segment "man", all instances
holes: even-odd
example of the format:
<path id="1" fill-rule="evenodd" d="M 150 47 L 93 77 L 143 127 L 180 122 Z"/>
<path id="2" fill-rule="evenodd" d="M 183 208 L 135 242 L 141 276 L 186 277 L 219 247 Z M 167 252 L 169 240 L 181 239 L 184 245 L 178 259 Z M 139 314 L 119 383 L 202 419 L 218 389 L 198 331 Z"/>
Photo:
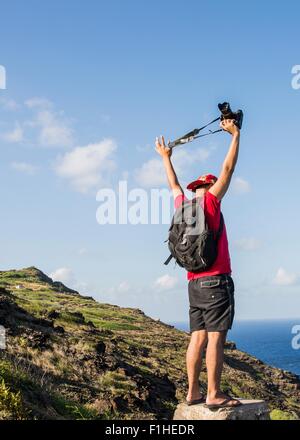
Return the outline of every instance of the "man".
<path id="1" fill-rule="evenodd" d="M 240 405 L 240 401 L 232 398 L 223 393 L 220 388 L 221 376 L 223 366 L 224 348 L 227 332 L 231 328 L 234 314 L 234 283 L 231 277 L 231 265 L 225 223 L 218 241 L 218 253 L 215 262 L 204 272 L 195 273 L 191 272 L 186 273 L 188 279 L 190 330 L 191 336 L 186 355 L 187 370 L 189 387 L 186 400 L 189 405 L 205 402 L 208 407 L 228 407 Z M 240 131 L 233 120 L 223 120 L 220 124 L 221 128 L 232 135 L 232 140 L 223 164 L 219 178 L 209 174 L 203 175 L 187 186 L 204 204 L 204 211 L 207 223 L 210 229 L 217 231 L 220 225 L 221 201 L 229 187 L 238 157 L 240 136 Z M 165 145 L 164 137 L 162 135 L 160 140 L 156 137 L 156 150 L 162 157 L 169 184 L 172 190 L 176 209 L 186 198 L 178 180 L 171 161 L 172 149 Z M 204 350 L 206 347 L 207 385 L 207 394 L 206 399 L 201 395 L 199 385 L 199 378 Z"/>

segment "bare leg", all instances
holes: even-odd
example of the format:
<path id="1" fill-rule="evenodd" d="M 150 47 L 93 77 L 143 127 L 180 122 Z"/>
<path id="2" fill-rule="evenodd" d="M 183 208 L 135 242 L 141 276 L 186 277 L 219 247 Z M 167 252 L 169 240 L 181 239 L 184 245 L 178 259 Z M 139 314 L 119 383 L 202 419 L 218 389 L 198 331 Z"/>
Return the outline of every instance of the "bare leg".
<path id="1" fill-rule="evenodd" d="M 207 376 L 208 378 L 208 389 L 206 403 L 209 404 L 220 404 L 229 397 L 221 392 L 220 385 L 223 366 L 224 356 L 224 346 L 226 339 L 227 331 L 223 331 L 219 332 L 208 332 L 208 343 L 206 353 Z M 230 401 L 229 405 L 235 406 L 240 403 L 234 399 Z"/>
<path id="2" fill-rule="evenodd" d="M 187 400 L 192 400 L 196 399 L 201 398 L 199 387 L 199 376 L 201 369 L 203 353 L 205 347 L 207 343 L 207 331 L 205 330 L 192 331 L 190 342 L 187 350 L 186 357 L 187 370 L 188 378 L 189 388 L 187 396 Z"/>

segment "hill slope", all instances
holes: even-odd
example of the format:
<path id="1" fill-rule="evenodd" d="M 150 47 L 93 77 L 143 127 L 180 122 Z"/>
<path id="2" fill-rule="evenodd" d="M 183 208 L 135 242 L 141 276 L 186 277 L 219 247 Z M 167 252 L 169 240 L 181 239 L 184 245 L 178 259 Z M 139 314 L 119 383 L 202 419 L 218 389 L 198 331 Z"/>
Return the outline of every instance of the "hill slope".
<path id="1" fill-rule="evenodd" d="M 187 386 L 185 364 L 185 353 L 189 338 L 188 334 L 147 316 L 140 310 L 99 303 L 88 297 L 84 297 L 60 283 L 56 283 L 36 268 L 32 267 L 18 271 L 0 271 L 0 322 L 7 330 L 7 349 L 0 351 L 0 419 L 171 419 L 178 401 L 185 398 Z M 222 386 L 224 390 L 240 397 L 265 399 L 271 405 L 273 418 L 300 418 L 300 379 L 295 375 L 266 365 L 254 357 L 235 349 L 234 344 L 227 345 Z M 205 379 L 205 371 L 200 375 Z"/>

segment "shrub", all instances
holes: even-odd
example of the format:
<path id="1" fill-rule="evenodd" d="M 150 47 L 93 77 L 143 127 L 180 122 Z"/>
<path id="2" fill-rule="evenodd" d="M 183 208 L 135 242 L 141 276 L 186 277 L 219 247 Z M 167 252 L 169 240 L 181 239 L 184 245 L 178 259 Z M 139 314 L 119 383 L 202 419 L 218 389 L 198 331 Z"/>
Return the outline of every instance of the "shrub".
<path id="1" fill-rule="evenodd" d="M 13 419 L 18 420 L 22 420 L 26 418 L 25 412 L 24 410 L 20 392 L 14 393 L 10 389 L 5 382 L 3 378 L 0 382 L 0 411 L 4 411 L 5 413 L 9 413 Z"/>

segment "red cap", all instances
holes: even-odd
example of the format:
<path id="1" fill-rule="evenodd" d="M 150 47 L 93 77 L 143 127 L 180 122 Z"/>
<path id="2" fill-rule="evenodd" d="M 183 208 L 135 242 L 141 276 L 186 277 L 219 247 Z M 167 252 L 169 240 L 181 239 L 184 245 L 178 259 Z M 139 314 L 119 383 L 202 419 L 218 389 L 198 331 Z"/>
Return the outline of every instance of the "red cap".
<path id="1" fill-rule="evenodd" d="M 190 183 L 186 188 L 192 191 L 195 192 L 197 187 L 207 184 L 214 183 L 217 181 L 217 177 L 211 174 L 204 174 L 206 175 L 198 176 L 200 177 L 196 180 Z"/>

